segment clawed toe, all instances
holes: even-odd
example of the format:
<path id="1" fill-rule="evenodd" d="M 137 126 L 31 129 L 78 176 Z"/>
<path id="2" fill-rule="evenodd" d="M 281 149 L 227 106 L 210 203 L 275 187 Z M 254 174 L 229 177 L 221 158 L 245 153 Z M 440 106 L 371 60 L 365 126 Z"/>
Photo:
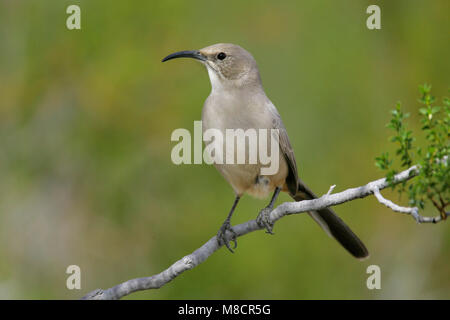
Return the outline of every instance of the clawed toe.
<path id="1" fill-rule="evenodd" d="M 218 243 L 219 245 L 223 245 L 223 244 L 227 247 L 230 252 L 234 253 L 233 249 L 236 249 L 237 245 L 237 235 L 233 229 L 228 221 L 226 221 L 221 227 L 218 232 L 217 237 Z M 232 236 L 229 241 L 226 235 L 227 231 L 229 231 L 232 235 Z M 234 241 L 234 248 L 232 249 L 230 245 L 230 241 Z"/>
<path id="2" fill-rule="evenodd" d="M 258 215 L 256 221 L 260 227 L 264 228 L 266 229 L 266 233 L 273 234 L 275 234 L 272 232 L 273 228 L 273 223 L 270 222 L 270 214 L 273 208 L 267 207 L 263 209 L 262 209 Z"/>

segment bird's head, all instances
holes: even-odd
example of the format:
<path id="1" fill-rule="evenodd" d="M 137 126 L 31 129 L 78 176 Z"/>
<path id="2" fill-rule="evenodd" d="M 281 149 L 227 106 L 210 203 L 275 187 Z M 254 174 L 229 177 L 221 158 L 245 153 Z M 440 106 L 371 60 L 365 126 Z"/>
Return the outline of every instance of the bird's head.
<path id="1" fill-rule="evenodd" d="M 247 51 L 238 45 L 223 43 L 209 46 L 199 50 L 182 51 L 171 54 L 164 58 L 162 62 L 176 58 L 184 57 L 197 59 L 204 64 L 207 68 L 213 90 L 227 88 L 237 88 L 260 85 L 260 77 L 256 62 L 252 55 Z"/>

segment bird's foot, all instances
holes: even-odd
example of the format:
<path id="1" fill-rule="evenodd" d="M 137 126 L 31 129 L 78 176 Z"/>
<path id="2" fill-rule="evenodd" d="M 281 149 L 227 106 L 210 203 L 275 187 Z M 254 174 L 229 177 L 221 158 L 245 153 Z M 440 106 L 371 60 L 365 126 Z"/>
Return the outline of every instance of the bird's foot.
<path id="1" fill-rule="evenodd" d="M 219 230 L 217 236 L 217 240 L 219 245 L 225 245 L 231 253 L 234 253 L 233 249 L 236 249 L 237 245 L 237 235 L 231 226 L 230 222 L 227 219 L 222 225 Z M 227 237 L 227 231 L 229 231 L 232 235 L 232 236 L 229 240 Z M 234 248 L 232 249 L 230 245 L 230 241 L 234 241 Z"/>
<path id="2" fill-rule="evenodd" d="M 261 227 L 265 228 L 266 229 L 266 233 L 273 234 L 275 234 L 272 232 L 274 224 L 270 221 L 270 214 L 273 209 L 272 207 L 267 207 L 263 209 L 262 209 L 258 215 L 256 219 L 257 224 Z"/>

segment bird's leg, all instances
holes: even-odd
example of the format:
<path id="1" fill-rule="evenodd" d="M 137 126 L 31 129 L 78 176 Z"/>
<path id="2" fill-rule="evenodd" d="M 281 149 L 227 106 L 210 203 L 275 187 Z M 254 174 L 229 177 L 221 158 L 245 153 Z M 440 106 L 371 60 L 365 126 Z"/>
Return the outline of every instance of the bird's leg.
<path id="1" fill-rule="evenodd" d="M 271 200 L 268 206 L 261 210 L 257 217 L 256 221 L 260 227 L 264 227 L 266 229 L 266 233 L 273 234 L 272 230 L 273 228 L 273 223 L 270 222 L 270 214 L 273 209 L 274 205 L 275 202 L 281 190 L 281 188 L 280 187 L 276 187 L 276 188 L 273 195 Z"/>
<path id="2" fill-rule="evenodd" d="M 230 251 L 230 252 L 234 253 L 234 252 L 231 248 L 229 241 L 226 236 L 226 232 L 229 231 L 231 232 L 232 236 L 230 240 L 235 242 L 234 243 L 234 250 L 237 246 L 237 242 L 236 238 L 237 236 L 233 229 L 232 228 L 230 222 L 232 215 L 241 197 L 237 196 L 236 197 L 232 207 L 226 219 L 219 230 L 217 236 L 218 244 L 220 245 L 225 244 L 225 245 Z"/>

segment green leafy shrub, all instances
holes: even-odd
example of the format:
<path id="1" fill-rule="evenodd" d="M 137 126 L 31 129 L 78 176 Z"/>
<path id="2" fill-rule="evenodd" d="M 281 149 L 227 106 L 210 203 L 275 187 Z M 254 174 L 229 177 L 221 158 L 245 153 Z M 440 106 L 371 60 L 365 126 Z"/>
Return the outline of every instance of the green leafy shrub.
<path id="1" fill-rule="evenodd" d="M 386 126 L 394 131 L 394 135 L 389 139 L 398 146 L 394 156 L 401 161 L 397 170 L 392 167 L 394 160 L 390 158 L 389 153 L 385 152 L 376 158 L 376 166 L 382 170 L 386 171 L 386 177 L 393 189 L 397 188 L 400 193 L 407 193 L 410 205 L 424 209 L 427 202 L 431 202 L 445 220 L 447 216 L 446 208 L 450 203 L 450 194 L 449 190 L 450 180 L 450 159 L 449 155 L 450 145 L 450 99 L 446 97 L 442 99 L 442 106 L 435 105 L 436 99 L 431 94 L 431 85 L 424 84 L 420 89 L 421 96 L 419 100 L 420 106 L 419 111 L 421 118 L 421 129 L 425 139 L 425 146 L 413 146 L 416 141 L 411 130 L 408 129 L 406 121 L 410 114 L 402 111 L 401 103 L 397 103 L 396 108 L 391 112 L 392 118 Z M 395 175 L 398 169 L 406 169 L 413 165 L 417 164 L 417 170 L 411 173 L 418 175 L 413 179 L 397 185 L 392 183 Z"/>

